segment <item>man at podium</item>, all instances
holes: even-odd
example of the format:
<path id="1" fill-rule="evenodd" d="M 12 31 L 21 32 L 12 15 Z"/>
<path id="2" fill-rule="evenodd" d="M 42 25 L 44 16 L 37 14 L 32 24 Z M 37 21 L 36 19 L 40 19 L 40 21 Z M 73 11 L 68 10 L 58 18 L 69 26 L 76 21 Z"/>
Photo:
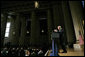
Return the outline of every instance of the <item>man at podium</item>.
<path id="1" fill-rule="evenodd" d="M 60 44 L 60 45 L 63 50 L 62 54 L 63 53 L 67 53 L 66 46 L 65 48 L 65 43 L 63 35 L 63 31 L 64 32 L 61 26 L 59 26 L 57 27 L 59 34 L 60 32 L 60 37 L 59 38 L 60 42 L 59 40 Z"/>

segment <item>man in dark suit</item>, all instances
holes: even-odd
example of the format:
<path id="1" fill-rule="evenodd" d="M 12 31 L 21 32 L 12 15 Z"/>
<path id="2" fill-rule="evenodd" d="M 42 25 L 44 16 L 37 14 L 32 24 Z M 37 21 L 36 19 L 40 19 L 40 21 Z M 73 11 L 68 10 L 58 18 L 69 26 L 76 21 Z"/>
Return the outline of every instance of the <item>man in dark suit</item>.
<path id="1" fill-rule="evenodd" d="M 67 51 L 65 45 L 65 41 L 63 40 L 65 40 L 63 36 L 63 33 L 64 31 L 61 26 L 59 26 L 57 27 L 59 34 L 60 32 L 60 36 L 59 40 L 60 38 L 60 43 L 61 47 L 63 50 L 62 54 L 63 53 L 67 53 Z"/>

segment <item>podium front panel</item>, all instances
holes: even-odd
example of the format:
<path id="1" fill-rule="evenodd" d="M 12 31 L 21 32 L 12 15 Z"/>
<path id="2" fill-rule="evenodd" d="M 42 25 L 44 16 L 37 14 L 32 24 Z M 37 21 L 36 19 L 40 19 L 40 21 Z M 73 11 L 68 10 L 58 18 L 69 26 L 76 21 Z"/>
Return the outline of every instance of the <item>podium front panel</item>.
<path id="1" fill-rule="evenodd" d="M 60 36 L 61 35 L 57 32 L 52 32 L 52 33 L 51 37 L 54 38 L 59 38 Z"/>

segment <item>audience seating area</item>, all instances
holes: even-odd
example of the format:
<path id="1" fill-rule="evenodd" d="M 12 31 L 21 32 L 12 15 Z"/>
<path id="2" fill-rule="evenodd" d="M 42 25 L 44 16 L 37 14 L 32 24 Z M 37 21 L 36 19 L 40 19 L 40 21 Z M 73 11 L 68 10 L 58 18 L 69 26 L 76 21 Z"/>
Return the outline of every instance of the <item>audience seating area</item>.
<path id="1" fill-rule="evenodd" d="M 11 48 L 3 47 L 5 48 L 1 48 L 1 56 L 44 56 L 44 54 L 45 54 L 47 50 L 39 49 L 33 48 L 29 48 L 17 47 L 18 48 L 12 47 L 13 48 L 9 47 Z"/>

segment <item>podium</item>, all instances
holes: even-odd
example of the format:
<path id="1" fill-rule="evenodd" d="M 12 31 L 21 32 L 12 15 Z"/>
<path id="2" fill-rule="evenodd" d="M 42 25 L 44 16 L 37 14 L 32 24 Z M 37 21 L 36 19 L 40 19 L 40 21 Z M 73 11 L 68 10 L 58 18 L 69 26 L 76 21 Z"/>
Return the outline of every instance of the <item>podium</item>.
<path id="1" fill-rule="evenodd" d="M 54 39 L 59 38 L 60 37 L 60 33 L 58 32 L 52 32 L 51 36 L 53 40 Z"/>
<path id="2" fill-rule="evenodd" d="M 52 32 L 51 36 L 52 40 L 52 55 L 50 56 L 58 56 L 58 52 L 57 43 L 54 41 L 56 40 L 60 37 L 60 33 L 58 32 Z"/>

